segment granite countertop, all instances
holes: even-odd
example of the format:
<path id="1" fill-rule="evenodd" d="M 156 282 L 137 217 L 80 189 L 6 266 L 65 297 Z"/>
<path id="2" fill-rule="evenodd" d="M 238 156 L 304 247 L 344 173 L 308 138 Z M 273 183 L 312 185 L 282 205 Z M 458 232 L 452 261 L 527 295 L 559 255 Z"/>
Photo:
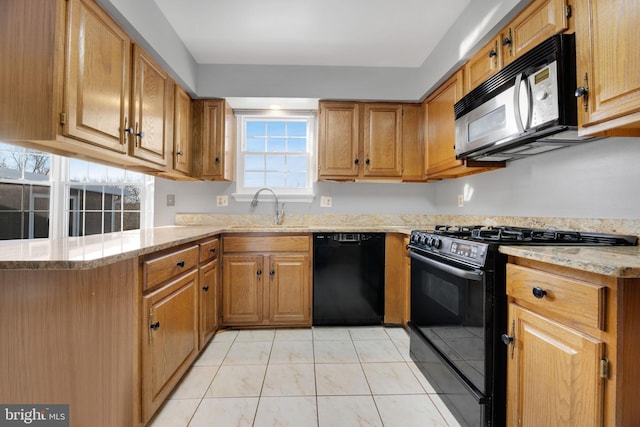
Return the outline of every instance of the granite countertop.
<path id="1" fill-rule="evenodd" d="M 640 278 L 640 246 L 607 246 L 603 247 L 591 246 L 500 246 L 499 251 L 505 254 L 571 268 L 621 278 Z"/>
<path id="2" fill-rule="evenodd" d="M 328 225 L 308 226 L 247 226 L 191 225 L 189 226 L 171 226 L 106 234 L 67 238 L 0 241 L 0 269 L 50 269 L 54 270 L 75 269 L 90 269 L 188 243 L 222 233 L 267 232 L 271 233 L 352 232 L 391 232 L 409 234 L 412 228 L 408 226 L 347 226 L 343 225 L 333 226 Z"/>

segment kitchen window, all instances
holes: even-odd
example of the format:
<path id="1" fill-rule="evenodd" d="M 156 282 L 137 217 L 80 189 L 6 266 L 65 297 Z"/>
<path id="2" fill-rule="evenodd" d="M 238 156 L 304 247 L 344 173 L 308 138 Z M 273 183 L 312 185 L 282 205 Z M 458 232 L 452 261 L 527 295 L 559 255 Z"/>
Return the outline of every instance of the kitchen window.
<path id="1" fill-rule="evenodd" d="M 142 174 L 80 160 L 68 158 L 12 145 L 0 143 L 0 240 L 76 236 L 114 232 L 153 226 L 153 178 Z"/>
<path id="2" fill-rule="evenodd" d="M 301 114 L 238 114 L 238 156 L 235 199 L 248 201 L 259 188 L 271 187 L 283 201 L 310 201 L 313 197 L 313 183 L 315 179 L 315 159 L 314 155 L 315 115 L 309 113 Z"/>

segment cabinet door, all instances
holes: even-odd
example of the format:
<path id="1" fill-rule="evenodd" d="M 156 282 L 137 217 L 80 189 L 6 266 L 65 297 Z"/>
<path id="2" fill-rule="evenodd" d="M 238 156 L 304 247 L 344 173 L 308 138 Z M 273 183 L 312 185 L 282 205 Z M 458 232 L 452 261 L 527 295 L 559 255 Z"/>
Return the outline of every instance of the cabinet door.
<path id="1" fill-rule="evenodd" d="M 555 34 L 561 33 L 568 28 L 567 7 L 566 0 L 535 0 L 515 18 L 504 32 L 502 45 L 503 51 L 504 65 L 506 65 L 524 53 Z"/>
<path id="2" fill-rule="evenodd" d="M 197 271 L 193 270 L 171 282 L 158 290 L 143 297 L 142 372 L 143 419 L 147 421 L 165 399 L 189 367 L 198 354 L 198 343 L 197 292 L 198 278 Z"/>
<path id="3" fill-rule="evenodd" d="M 359 107 L 358 103 L 342 102 L 320 102 L 319 109 L 319 176 L 357 177 L 359 172 Z"/>
<path id="4" fill-rule="evenodd" d="M 423 111 L 422 104 L 403 104 L 402 143 L 402 175 L 403 181 L 422 181 L 424 178 L 424 150 L 423 125 Z"/>
<path id="5" fill-rule="evenodd" d="M 133 111 L 131 123 L 132 132 L 130 136 L 130 152 L 133 156 L 163 165 L 167 164 L 167 152 L 172 141 L 169 140 L 172 135 L 173 105 L 174 89 L 172 80 L 164 70 L 145 52 L 139 46 L 135 45 L 133 51 Z"/>
<path id="6" fill-rule="evenodd" d="M 454 146 L 455 142 L 454 111 L 454 103 L 461 99 L 463 90 L 463 78 L 462 71 L 458 71 L 432 94 L 427 100 L 427 151 L 426 168 L 427 178 L 452 168 L 465 165 L 462 160 L 456 160 Z"/>
<path id="7" fill-rule="evenodd" d="M 580 123 L 586 133 L 612 129 L 625 126 L 635 128 L 635 136 L 639 135 L 640 121 L 640 52 L 637 45 L 638 35 L 638 22 L 640 15 L 640 4 L 635 1 L 609 0 L 581 0 L 577 2 L 576 31 L 577 53 L 578 62 L 577 79 L 578 85 L 588 88 L 587 104 L 585 109 L 584 99 L 579 100 L 578 108 Z M 599 126 L 587 127 L 603 123 Z"/>
<path id="8" fill-rule="evenodd" d="M 131 42 L 127 34 L 114 23 L 109 16 L 91 0 L 70 0 L 68 12 L 69 38 L 67 49 L 67 71 L 64 88 L 64 94 L 66 118 L 62 134 L 119 152 L 127 153 L 125 131 L 131 124 L 126 115 L 129 110 Z"/>
<path id="9" fill-rule="evenodd" d="M 309 255 L 272 255 L 269 259 L 269 323 L 275 324 L 289 323 L 299 325 L 311 325 L 311 303 L 310 260 Z"/>
<path id="10" fill-rule="evenodd" d="M 507 402 L 507 424 L 513 426 L 519 425 L 526 426 L 560 425 L 575 426 L 601 426 L 603 421 L 603 391 L 604 383 L 599 374 L 600 361 L 604 356 L 605 347 L 603 342 L 540 316 L 514 304 L 509 305 L 509 323 L 515 348 L 508 351 Z"/>
<path id="11" fill-rule="evenodd" d="M 191 145 L 190 141 L 191 137 L 191 98 L 184 90 L 175 84 L 175 100 L 174 119 L 173 166 L 174 170 L 181 172 L 188 175 L 191 173 Z"/>
<path id="12" fill-rule="evenodd" d="M 365 163 L 364 176 L 402 176 L 402 104 L 364 104 L 364 153 Z"/>
<path id="13" fill-rule="evenodd" d="M 464 72 L 465 94 L 469 92 L 492 76 L 502 68 L 502 56 L 500 47 L 502 38 L 497 36 L 475 54 L 464 66 Z"/>
<path id="14" fill-rule="evenodd" d="M 218 326 L 219 317 L 218 313 L 219 279 L 219 263 L 218 258 L 201 267 L 199 273 L 199 289 L 200 287 L 199 306 L 200 321 L 199 330 L 199 349 L 202 349 L 204 346 L 215 333 Z"/>
<path id="15" fill-rule="evenodd" d="M 235 121 L 232 110 L 224 100 L 204 101 L 204 107 L 202 125 L 202 150 L 202 160 L 202 177 L 218 180 L 233 180 L 234 144 L 234 138 L 235 134 L 234 129 Z"/>
<path id="16" fill-rule="evenodd" d="M 259 255 L 224 255 L 223 262 L 222 317 L 222 323 L 226 325 L 257 324 L 261 323 L 263 319 L 263 275 L 263 257 Z"/>

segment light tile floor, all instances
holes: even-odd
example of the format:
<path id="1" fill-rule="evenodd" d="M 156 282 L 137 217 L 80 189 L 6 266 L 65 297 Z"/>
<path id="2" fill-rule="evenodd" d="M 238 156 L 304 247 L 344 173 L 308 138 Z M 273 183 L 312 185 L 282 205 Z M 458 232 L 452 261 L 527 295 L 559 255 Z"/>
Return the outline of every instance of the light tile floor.
<path id="1" fill-rule="evenodd" d="M 338 427 L 371 426 L 399 427 L 459 426 L 410 358 L 408 334 L 401 328 L 365 327 L 349 328 L 315 327 L 311 329 L 285 329 L 222 331 L 215 336 L 151 423 L 150 427 L 226 427 L 247 426 Z"/>

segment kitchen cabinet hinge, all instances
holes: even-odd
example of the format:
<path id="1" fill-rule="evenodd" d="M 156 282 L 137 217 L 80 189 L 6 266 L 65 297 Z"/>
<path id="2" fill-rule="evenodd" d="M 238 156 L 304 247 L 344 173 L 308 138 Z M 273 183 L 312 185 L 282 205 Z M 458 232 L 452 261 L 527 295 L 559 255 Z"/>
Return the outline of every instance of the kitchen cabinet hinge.
<path id="1" fill-rule="evenodd" d="M 601 359 L 600 364 L 600 377 L 603 379 L 608 379 L 609 377 L 609 362 L 608 358 L 604 357 L 606 358 Z"/>
<path id="2" fill-rule="evenodd" d="M 66 122 L 67 117 L 65 112 L 61 112 L 59 117 L 60 123 L 61 124 L 63 125 L 67 123 Z"/>
<path id="3" fill-rule="evenodd" d="M 572 7 L 569 5 L 567 5 L 565 9 L 566 16 L 567 18 L 571 18 L 572 14 Z"/>

